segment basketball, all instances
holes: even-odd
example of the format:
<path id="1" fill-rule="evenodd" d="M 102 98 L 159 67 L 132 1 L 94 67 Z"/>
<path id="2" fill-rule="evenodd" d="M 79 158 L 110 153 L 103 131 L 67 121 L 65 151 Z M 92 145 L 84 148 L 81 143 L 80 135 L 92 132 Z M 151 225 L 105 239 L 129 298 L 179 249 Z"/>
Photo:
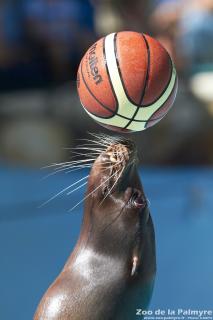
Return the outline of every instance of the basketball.
<path id="1" fill-rule="evenodd" d="M 148 35 L 129 31 L 122 31 L 124 32 L 112 33 L 99 40 L 91 46 L 81 60 L 77 77 L 77 87 L 81 103 L 85 110 L 95 121 L 111 130 L 122 132 L 131 132 L 144 130 L 152 126 L 161 120 L 167 113 L 172 106 L 177 92 L 178 81 L 175 67 L 168 53 L 158 41 Z"/>

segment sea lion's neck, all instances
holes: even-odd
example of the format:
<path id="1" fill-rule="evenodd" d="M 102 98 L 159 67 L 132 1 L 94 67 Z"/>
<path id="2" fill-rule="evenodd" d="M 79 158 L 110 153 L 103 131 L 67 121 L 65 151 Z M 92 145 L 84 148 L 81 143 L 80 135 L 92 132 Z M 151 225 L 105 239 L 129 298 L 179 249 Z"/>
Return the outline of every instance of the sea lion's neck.
<path id="1" fill-rule="evenodd" d="M 120 233 L 113 229 L 114 226 L 110 224 L 106 225 L 105 223 L 101 224 L 101 221 L 95 221 L 92 219 L 86 218 L 83 223 L 79 240 L 79 244 L 82 249 L 91 249 L 99 254 L 100 253 L 106 255 L 110 255 L 111 257 L 115 256 L 118 258 L 122 258 L 127 256 L 127 252 L 130 252 L 132 248 L 132 245 L 129 240 L 124 234 Z"/>
<path id="2" fill-rule="evenodd" d="M 108 241 L 101 241 L 101 235 L 94 234 L 92 230 L 87 233 L 91 236 L 86 237 L 88 224 L 85 230 L 82 225 L 81 233 L 75 247 L 63 270 L 73 268 L 79 273 L 82 273 L 84 277 L 87 277 L 85 273 L 87 269 L 90 269 L 92 264 L 93 265 L 92 269 L 95 273 L 100 266 L 101 265 L 106 267 L 105 275 L 109 273 L 109 277 L 112 272 L 115 264 L 122 274 L 123 273 L 129 261 L 129 256 L 126 251 L 122 250 L 119 251 L 119 247 L 116 246 Z M 90 265 L 90 268 L 86 267 Z"/>

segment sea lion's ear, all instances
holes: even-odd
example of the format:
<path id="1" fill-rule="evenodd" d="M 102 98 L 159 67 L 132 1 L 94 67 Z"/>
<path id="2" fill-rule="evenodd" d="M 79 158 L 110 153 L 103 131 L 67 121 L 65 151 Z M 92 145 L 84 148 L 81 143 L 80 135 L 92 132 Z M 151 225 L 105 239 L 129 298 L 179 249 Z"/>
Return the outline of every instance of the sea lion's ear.
<path id="1" fill-rule="evenodd" d="M 139 260 L 138 256 L 133 256 L 132 265 L 131 276 L 135 276 L 137 273 L 138 268 L 139 264 Z"/>

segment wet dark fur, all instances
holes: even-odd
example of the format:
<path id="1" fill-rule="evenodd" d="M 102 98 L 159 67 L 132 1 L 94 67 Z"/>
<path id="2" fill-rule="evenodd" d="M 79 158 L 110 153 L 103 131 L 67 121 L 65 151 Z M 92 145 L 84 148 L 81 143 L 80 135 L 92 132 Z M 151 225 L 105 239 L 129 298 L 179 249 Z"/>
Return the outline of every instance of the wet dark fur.
<path id="1" fill-rule="evenodd" d="M 131 141 L 121 138 L 105 138 L 101 136 L 95 141 L 102 142 L 104 148 L 93 164 L 88 181 L 88 186 L 84 206 L 84 216 L 79 239 L 74 249 L 60 274 L 44 295 L 35 314 L 34 320 L 126 320 L 137 319 L 136 308 L 144 309 L 148 306 L 152 293 L 156 269 L 155 246 L 154 229 L 147 202 L 137 170 L 137 157 L 136 148 Z"/>

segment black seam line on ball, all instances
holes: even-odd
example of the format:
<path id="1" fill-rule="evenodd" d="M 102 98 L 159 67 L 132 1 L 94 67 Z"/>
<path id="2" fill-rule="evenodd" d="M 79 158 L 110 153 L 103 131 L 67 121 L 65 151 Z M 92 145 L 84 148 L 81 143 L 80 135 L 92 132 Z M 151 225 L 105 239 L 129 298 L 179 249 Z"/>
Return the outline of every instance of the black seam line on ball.
<path id="1" fill-rule="evenodd" d="M 124 82 L 121 70 L 118 54 L 117 43 L 117 37 L 118 33 L 116 33 L 114 39 L 114 50 L 116 61 L 117 66 L 119 74 L 123 88 L 126 95 L 126 96 L 131 103 L 137 107 L 143 107 L 139 104 L 138 104 L 132 100 L 127 91 L 127 89 Z"/>
<path id="2" fill-rule="evenodd" d="M 117 114 L 118 108 L 118 100 L 113 86 L 109 72 L 106 56 L 106 51 L 105 47 L 106 37 L 104 37 L 103 42 L 103 54 L 105 66 L 108 77 L 110 84 L 111 90 L 112 88 L 113 95 L 116 101 L 116 108 L 115 112 L 112 113 Z"/>
<path id="3" fill-rule="evenodd" d="M 84 109 L 86 109 L 87 111 L 88 112 L 95 116 L 96 117 L 101 119 L 105 119 L 110 120 L 108 119 L 115 117 L 113 116 L 117 116 L 123 119 L 135 122 L 140 122 L 155 121 L 160 120 L 163 118 L 161 117 L 150 120 L 140 120 L 136 119 L 134 120 L 133 118 L 133 120 L 130 118 L 128 118 L 118 113 L 115 114 L 110 117 L 107 118 L 102 116 L 96 116 L 98 115 L 93 112 L 87 110 L 85 106 L 82 104 Z M 104 123 L 102 124 L 111 125 L 110 123 L 108 124 L 109 123 Z"/>
<path id="4" fill-rule="evenodd" d="M 140 106 L 145 108 L 148 107 L 152 105 L 160 99 L 166 91 L 167 90 L 172 78 L 173 72 L 173 64 L 171 59 L 169 55 L 170 66 L 171 66 L 170 76 L 168 81 L 165 87 L 159 97 L 158 97 L 154 100 L 153 101 L 153 102 L 149 104 L 144 105 Z"/>
<path id="5" fill-rule="evenodd" d="M 141 108 L 144 108 L 152 106 L 152 105 L 160 99 L 167 89 L 170 83 L 173 73 L 173 65 L 172 60 L 169 54 L 167 53 L 170 63 L 170 75 L 167 83 L 165 87 L 159 96 L 156 98 L 151 103 L 147 104 L 143 104 L 144 105 L 134 104 L 137 106 Z M 142 101 L 140 102 L 142 103 Z"/>
<path id="6" fill-rule="evenodd" d="M 114 115 L 114 111 L 108 107 L 106 106 L 97 99 L 90 89 L 84 77 L 82 67 L 82 61 L 81 63 L 81 75 L 84 83 L 87 89 L 91 95 L 102 107 L 108 111 L 109 111 L 113 114 L 112 115 L 104 117 L 102 116 L 101 118 L 109 119 L 110 118 Z M 99 117 L 98 115 L 94 114 L 95 115 Z M 86 106 L 85 107 L 86 109 Z"/>
<path id="7" fill-rule="evenodd" d="M 119 116 L 119 117 L 124 119 L 127 120 L 132 121 L 132 119 L 119 114 L 118 113 L 111 116 L 107 118 L 102 116 L 100 116 L 90 111 L 88 111 L 84 105 L 82 104 L 85 110 L 86 109 L 87 111 L 88 112 L 98 118 L 102 119 L 106 119 L 110 120 L 109 119 L 114 117 L 115 116 Z M 149 120 L 143 120 L 133 119 L 133 122 L 136 122 L 141 123 L 149 121 L 149 122 L 152 121 L 156 121 L 162 119 L 162 117 L 158 117 L 160 118 L 157 118 Z M 105 123 L 107 124 L 105 125 L 111 125 L 109 124 Z"/>
<path id="8" fill-rule="evenodd" d="M 167 101 L 172 97 L 170 96 L 174 93 L 173 91 L 176 86 L 177 82 L 177 77 L 176 77 L 174 85 L 172 90 L 170 94 L 166 100 L 161 107 L 154 112 L 155 113 L 151 115 L 149 119 L 148 119 L 146 124 L 145 127 L 146 128 L 149 122 L 151 122 L 155 121 L 160 120 L 165 116 L 166 116 L 169 111 L 171 107 L 170 107 L 162 117 L 156 118 L 151 119 L 152 115 L 153 116 L 164 107 L 165 103 L 167 103 Z M 135 119 L 134 121 L 136 121 Z"/>
<path id="9" fill-rule="evenodd" d="M 142 102 L 144 98 L 146 91 L 149 79 L 150 71 L 150 50 L 149 45 L 147 40 L 143 34 L 141 34 L 145 43 L 147 51 L 147 69 L 145 81 L 143 90 L 142 91 L 141 97 L 139 101 L 139 106 L 143 105 L 142 104 Z"/>
<path id="10" fill-rule="evenodd" d="M 143 34 L 141 34 L 145 42 L 147 50 L 147 68 L 145 81 L 144 86 L 141 97 L 140 101 L 140 105 L 141 105 L 143 99 L 145 95 L 148 82 L 149 78 L 150 66 L 150 50 L 148 42 Z M 128 128 L 132 122 L 137 114 L 140 108 L 141 107 L 139 106 L 138 106 L 134 114 L 133 115 L 132 119 L 130 120 L 124 128 L 124 129 L 128 129 Z"/>

